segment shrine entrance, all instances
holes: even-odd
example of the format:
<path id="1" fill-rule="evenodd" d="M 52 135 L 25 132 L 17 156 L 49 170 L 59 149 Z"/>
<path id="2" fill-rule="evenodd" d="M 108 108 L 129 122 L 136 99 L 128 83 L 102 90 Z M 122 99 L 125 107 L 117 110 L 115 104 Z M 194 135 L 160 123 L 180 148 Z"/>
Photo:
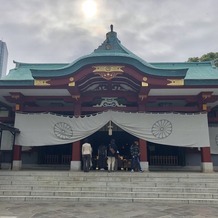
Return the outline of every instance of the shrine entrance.
<path id="1" fill-rule="evenodd" d="M 133 142 L 137 138 L 121 129 L 113 123 L 113 128 L 112 135 L 109 135 L 108 128 L 108 124 L 101 129 L 88 137 L 88 139 L 91 144 L 93 150 L 92 157 L 92 170 L 98 170 L 98 148 L 101 143 L 107 146 L 112 138 L 115 139 L 116 144 L 119 152 L 119 157 L 117 161 L 117 170 L 130 170 L 131 162 L 130 147 Z M 164 145 L 147 142 L 147 151 L 149 167 L 160 167 L 185 166 L 185 148 L 181 147 L 171 146 Z M 67 144 L 35 147 L 34 150 L 36 150 L 38 154 L 38 159 L 37 163 L 41 166 L 63 166 L 70 167 L 70 163 L 72 158 L 72 142 Z M 107 162 L 105 162 L 105 169 L 107 169 Z M 82 154 L 81 156 L 81 165 L 82 163 Z M 81 142 L 82 145 L 82 139 Z"/>
<path id="2" fill-rule="evenodd" d="M 117 170 L 127 170 L 130 168 L 131 158 L 130 151 L 130 147 L 133 142 L 136 138 L 128 133 L 118 128 L 117 129 L 116 131 L 114 130 L 112 135 L 108 135 L 108 131 L 104 130 L 99 131 L 93 134 L 89 137 L 88 138 L 90 143 L 91 143 L 93 151 L 92 158 L 92 169 L 94 170 L 98 170 L 98 148 L 100 144 L 104 144 L 106 147 L 109 144 L 111 139 L 115 139 L 115 142 L 117 146 L 119 153 L 119 155 L 117 161 Z M 107 166 L 107 163 L 104 164 Z"/>

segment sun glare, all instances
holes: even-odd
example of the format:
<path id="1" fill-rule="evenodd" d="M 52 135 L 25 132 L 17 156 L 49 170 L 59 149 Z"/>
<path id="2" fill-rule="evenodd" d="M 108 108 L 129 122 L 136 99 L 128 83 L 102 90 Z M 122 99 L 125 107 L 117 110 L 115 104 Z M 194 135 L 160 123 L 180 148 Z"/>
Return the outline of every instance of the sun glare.
<path id="1" fill-rule="evenodd" d="M 82 9 L 85 17 L 89 18 L 94 17 L 97 11 L 97 6 L 94 0 L 85 0 L 83 4 L 82 5 Z"/>

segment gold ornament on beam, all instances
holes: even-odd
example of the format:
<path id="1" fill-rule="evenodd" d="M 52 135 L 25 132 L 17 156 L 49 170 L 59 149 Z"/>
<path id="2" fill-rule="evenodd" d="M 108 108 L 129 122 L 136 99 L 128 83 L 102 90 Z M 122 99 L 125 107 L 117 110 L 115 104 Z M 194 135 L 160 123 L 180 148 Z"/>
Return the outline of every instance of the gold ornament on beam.
<path id="1" fill-rule="evenodd" d="M 207 111 L 207 104 L 203 104 L 202 106 L 202 110 L 205 111 Z"/>
<path id="2" fill-rule="evenodd" d="M 68 86 L 72 87 L 75 86 L 75 82 L 73 77 L 70 77 L 69 80 Z"/>
<path id="3" fill-rule="evenodd" d="M 50 84 L 48 82 L 51 80 L 34 80 L 34 85 L 37 86 L 50 86 Z"/>
<path id="4" fill-rule="evenodd" d="M 147 81 L 147 77 L 143 77 L 143 80 L 141 84 L 142 87 L 147 87 L 148 85 Z"/>
<path id="5" fill-rule="evenodd" d="M 110 80 L 114 78 L 119 74 L 122 74 L 124 72 L 122 68 L 125 66 L 114 66 L 104 65 L 106 66 L 101 65 L 99 66 L 94 66 L 92 67 L 96 69 L 93 70 L 93 74 L 94 73 L 98 75 L 107 80 Z"/>
<path id="6" fill-rule="evenodd" d="M 20 110 L 20 105 L 18 104 L 15 105 L 15 110 L 18 111 Z"/>
<path id="7" fill-rule="evenodd" d="M 184 79 L 166 79 L 171 83 L 166 84 L 169 86 L 184 86 Z"/>

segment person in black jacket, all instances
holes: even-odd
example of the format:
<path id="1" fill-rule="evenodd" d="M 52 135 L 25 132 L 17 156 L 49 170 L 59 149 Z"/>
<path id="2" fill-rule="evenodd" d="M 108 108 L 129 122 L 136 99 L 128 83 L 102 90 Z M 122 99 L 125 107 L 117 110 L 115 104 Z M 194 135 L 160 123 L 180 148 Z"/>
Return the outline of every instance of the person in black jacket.
<path id="1" fill-rule="evenodd" d="M 141 168 L 139 156 L 140 156 L 139 142 L 136 139 L 131 146 L 130 148 L 130 152 L 132 157 L 131 164 L 131 173 L 132 171 L 133 173 L 136 168 L 139 172 L 143 172 L 143 170 Z"/>
<path id="2" fill-rule="evenodd" d="M 114 171 L 115 169 L 115 158 L 117 154 L 117 147 L 115 143 L 115 140 L 113 139 L 111 139 L 111 141 L 108 146 L 107 153 L 107 160 L 108 168 L 108 172 Z"/>
<path id="3" fill-rule="evenodd" d="M 107 148 L 104 144 L 100 144 L 100 145 L 98 149 L 98 166 L 99 170 L 104 170 L 105 168 L 105 163 L 107 156 Z"/>

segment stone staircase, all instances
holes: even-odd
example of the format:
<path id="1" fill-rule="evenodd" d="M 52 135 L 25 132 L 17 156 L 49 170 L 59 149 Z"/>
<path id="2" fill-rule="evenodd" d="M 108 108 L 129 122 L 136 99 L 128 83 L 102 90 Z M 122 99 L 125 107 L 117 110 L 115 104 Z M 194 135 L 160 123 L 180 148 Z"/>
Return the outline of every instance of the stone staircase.
<path id="1" fill-rule="evenodd" d="M 111 173 L 99 171 L 93 171 L 88 173 L 67 171 L 8 171 L 0 170 L 0 201 L 30 201 L 49 202 L 54 201 L 58 202 L 62 201 L 75 202 L 107 202 L 111 201 L 115 202 L 160 202 L 183 203 L 192 204 L 190 203 L 207 204 L 218 204 L 218 174 L 216 173 L 207 174 L 203 173 L 183 172 L 157 172 L 133 173 L 120 171 Z"/>

